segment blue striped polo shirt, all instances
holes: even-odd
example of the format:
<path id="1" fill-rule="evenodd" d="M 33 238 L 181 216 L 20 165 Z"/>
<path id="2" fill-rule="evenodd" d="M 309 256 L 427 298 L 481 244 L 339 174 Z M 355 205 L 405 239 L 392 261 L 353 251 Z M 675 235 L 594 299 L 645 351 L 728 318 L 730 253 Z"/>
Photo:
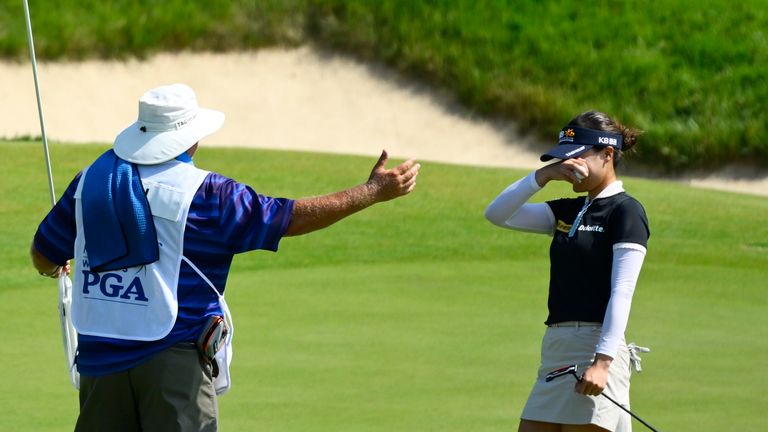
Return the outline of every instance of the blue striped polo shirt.
<path id="1" fill-rule="evenodd" d="M 209 173 L 197 191 L 191 204 L 185 230 L 183 254 L 199 268 L 223 294 L 234 254 L 260 249 L 275 251 L 290 222 L 294 202 L 290 199 L 270 197 L 258 194 L 250 187 L 216 173 Z M 187 264 L 182 260 L 178 285 L 178 315 L 174 327 L 166 337 L 155 341 L 134 341 L 83 335 L 78 335 L 77 367 L 81 375 L 98 376 L 127 370 L 145 361 L 153 355 L 177 343 L 196 341 L 210 315 L 222 315 L 218 298 L 207 283 Z M 82 173 L 78 173 L 69 185 L 62 197 L 39 226 L 34 238 L 34 247 L 53 263 L 62 264 L 73 258 L 76 234 L 75 203 L 74 195 Z"/>

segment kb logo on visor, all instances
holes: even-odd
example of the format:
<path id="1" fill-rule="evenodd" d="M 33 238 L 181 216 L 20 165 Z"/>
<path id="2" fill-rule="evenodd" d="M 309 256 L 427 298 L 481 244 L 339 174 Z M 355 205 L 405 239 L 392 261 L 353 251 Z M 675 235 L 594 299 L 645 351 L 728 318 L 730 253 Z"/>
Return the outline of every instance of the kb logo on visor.
<path id="1" fill-rule="evenodd" d="M 598 139 L 598 143 L 601 144 L 607 145 L 616 146 L 618 142 L 616 138 L 604 137 L 599 137 Z"/>

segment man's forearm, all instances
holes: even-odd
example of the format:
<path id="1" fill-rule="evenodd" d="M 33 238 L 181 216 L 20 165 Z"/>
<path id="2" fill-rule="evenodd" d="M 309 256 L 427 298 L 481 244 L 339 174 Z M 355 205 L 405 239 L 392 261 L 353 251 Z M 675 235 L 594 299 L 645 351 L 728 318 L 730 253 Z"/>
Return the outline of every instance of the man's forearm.
<path id="1" fill-rule="evenodd" d="M 375 187 L 368 182 L 355 187 L 342 191 L 318 197 L 300 199 L 295 201 L 291 221 L 286 232 L 285 236 L 294 236 L 304 234 L 327 227 L 344 218 L 368 207 L 378 202 Z"/>
<path id="2" fill-rule="evenodd" d="M 346 190 L 318 197 L 295 200 L 291 220 L 285 235 L 292 236 L 304 234 L 324 228 L 344 218 L 368 207 L 378 202 L 386 201 L 400 197 L 409 193 L 413 190 L 420 167 L 414 160 L 409 160 L 391 169 L 384 168 L 389 157 L 386 151 L 382 151 L 381 156 L 374 166 L 367 182 Z"/>

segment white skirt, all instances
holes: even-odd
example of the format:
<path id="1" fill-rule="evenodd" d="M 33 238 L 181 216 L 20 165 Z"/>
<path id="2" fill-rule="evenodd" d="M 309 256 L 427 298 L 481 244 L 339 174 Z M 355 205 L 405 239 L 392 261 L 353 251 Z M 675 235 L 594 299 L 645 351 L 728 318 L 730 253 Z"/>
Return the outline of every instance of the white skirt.
<path id="1" fill-rule="evenodd" d="M 545 379 L 546 375 L 554 370 L 573 364 L 578 366 L 577 372 L 579 376 L 592 364 L 596 348 L 601 332 L 601 327 L 596 325 L 589 326 L 548 327 L 542 340 L 541 363 L 536 381 L 521 415 L 521 419 L 552 423 L 580 425 L 585 424 L 593 424 L 608 430 L 626 432 L 631 430 L 631 417 L 603 396 L 586 396 L 573 392 L 576 381 L 572 375 L 560 377 L 547 383 Z M 607 386 L 604 392 L 629 410 L 630 363 L 629 352 L 626 343 L 622 340 L 619 350 L 610 367 Z"/>

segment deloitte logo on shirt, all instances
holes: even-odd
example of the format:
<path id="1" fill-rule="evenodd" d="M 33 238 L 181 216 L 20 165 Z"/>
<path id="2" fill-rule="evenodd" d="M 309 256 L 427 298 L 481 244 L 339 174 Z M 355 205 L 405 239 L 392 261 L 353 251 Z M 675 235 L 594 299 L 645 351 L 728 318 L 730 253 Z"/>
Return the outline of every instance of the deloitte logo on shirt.
<path id="1" fill-rule="evenodd" d="M 581 225 L 578 227 L 578 231 L 596 232 L 600 232 L 600 233 L 604 232 L 604 228 L 602 226 L 594 225 Z"/>
<path id="2" fill-rule="evenodd" d="M 135 276 L 132 278 L 126 274 L 128 269 L 124 269 L 119 272 L 94 272 L 89 270 L 83 269 L 83 282 L 82 291 L 85 298 L 99 300 L 135 304 L 141 305 L 149 301 L 146 295 L 140 278 Z M 85 259 L 82 267 L 88 267 L 88 263 Z"/>

